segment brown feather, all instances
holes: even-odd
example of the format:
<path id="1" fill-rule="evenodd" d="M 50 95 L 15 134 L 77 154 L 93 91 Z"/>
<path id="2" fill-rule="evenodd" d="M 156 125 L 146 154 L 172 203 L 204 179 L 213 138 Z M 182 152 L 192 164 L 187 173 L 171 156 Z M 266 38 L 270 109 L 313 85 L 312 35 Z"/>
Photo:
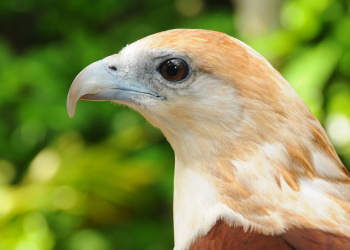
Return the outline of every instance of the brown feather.
<path id="1" fill-rule="evenodd" d="M 207 235 L 200 237 L 194 242 L 190 248 L 190 250 L 216 250 L 249 249 L 264 249 L 285 250 L 290 249 L 307 250 L 311 250 L 315 249 L 320 250 L 333 249 L 337 250 L 350 249 L 350 238 L 345 236 L 330 233 L 315 229 L 293 228 L 282 234 L 274 236 L 261 234 L 261 233 L 246 231 L 241 227 L 230 226 L 221 220 L 219 219 Z"/>

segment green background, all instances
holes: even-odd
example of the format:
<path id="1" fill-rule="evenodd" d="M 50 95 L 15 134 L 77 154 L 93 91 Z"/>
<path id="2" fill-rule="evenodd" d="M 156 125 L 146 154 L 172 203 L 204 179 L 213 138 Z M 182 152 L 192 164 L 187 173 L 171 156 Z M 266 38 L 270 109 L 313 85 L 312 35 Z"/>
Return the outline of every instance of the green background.
<path id="1" fill-rule="evenodd" d="M 349 0 L 338 1 L 326 0 L 269 0 L 270 5 L 255 7 L 259 1 L 169 0 L 101 0 L 97 1 L 67 0 L 54 1 L 42 0 L 0 1 L 0 249 L 30 250 L 61 249 L 107 250 L 112 249 L 173 249 L 172 206 L 173 168 L 174 157 L 172 150 L 160 132 L 147 123 L 143 117 L 126 107 L 112 105 L 107 102 L 78 102 L 75 119 L 69 119 L 65 107 L 68 90 L 73 79 L 88 64 L 117 52 L 127 44 L 154 33 L 173 28 L 198 28 L 222 31 L 247 43 L 268 59 L 288 80 L 324 126 L 345 165 L 350 166 L 350 6 Z"/>

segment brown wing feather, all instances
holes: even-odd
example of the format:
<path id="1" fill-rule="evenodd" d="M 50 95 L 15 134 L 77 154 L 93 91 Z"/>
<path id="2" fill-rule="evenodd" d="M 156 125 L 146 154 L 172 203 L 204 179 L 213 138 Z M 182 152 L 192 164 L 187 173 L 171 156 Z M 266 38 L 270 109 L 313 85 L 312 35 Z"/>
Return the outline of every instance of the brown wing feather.
<path id="1" fill-rule="evenodd" d="M 255 249 L 278 249 L 283 250 L 292 249 L 309 250 L 316 249 L 321 250 L 332 249 L 341 250 L 350 249 L 350 238 L 343 236 L 321 231 L 322 230 L 311 229 L 293 228 L 285 233 L 277 236 L 264 235 L 256 232 L 245 232 L 242 227 L 231 227 L 224 222 L 219 220 L 210 231 L 208 234 L 197 239 L 190 248 L 192 250 L 210 250 Z"/>
<path id="2" fill-rule="evenodd" d="M 296 249 L 318 249 L 322 250 L 331 249 L 341 250 L 350 249 L 350 238 L 345 236 L 326 232 L 320 230 L 314 229 L 306 229 L 294 228 L 289 230 L 281 236 L 285 239 L 284 240 L 290 243 Z"/>

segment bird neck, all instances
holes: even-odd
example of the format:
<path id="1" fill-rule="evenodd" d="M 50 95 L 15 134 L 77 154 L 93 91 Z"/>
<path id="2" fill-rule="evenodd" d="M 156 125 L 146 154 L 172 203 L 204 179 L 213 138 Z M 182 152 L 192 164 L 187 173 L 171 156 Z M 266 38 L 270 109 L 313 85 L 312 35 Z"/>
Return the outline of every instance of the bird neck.
<path id="1" fill-rule="evenodd" d="M 327 181 L 332 177 L 340 185 L 348 179 L 337 159 L 330 157 L 332 152 L 324 152 L 317 150 L 310 154 L 312 148 L 305 144 L 296 146 L 291 142 L 272 141 L 259 144 L 257 140 L 251 142 L 255 145 L 244 144 L 242 138 L 218 134 L 214 137 L 188 133 L 170 137 L 165 133 L 175 152 L 174 205 L 174 219 L 175 249 L 187 249 L 197 237 L 207 234 L 220 218 L 230 225 L 241 226 L 245 229 L 251 228 L 258 232 L 270 235 L 281 233 L 292 226 L 301 225 L 308 227 L 315 225 L 321 225 L 331 232 L 350 232 L 348 228 L 340 228 L 341 219 L 329 227 L 331 221 L 325 220 L 323 211 L 327 211 L 327 218 L 335 218 L 337 213 L 343 217 L 346 213 L 337 200 L 348 200 L 347 195 L 340 194 L 335 182 Z M 313 207 L 316 201 L 321 207 Z M 295 212 L 295 207 L 301 208 Z M 334 198 L 329 198 L 330 193 Z M 290 218 L 292 214 L 296 215 Z"/>
<path id="2" fill-rule="evenodd" d="M 176 156 L 174 187 L 174 223 L 175 249 L 187 249 L 199 235 L 205 235 L 210 230 L 217 220 L 224 211 L 229 212 L 230 209 L 225 205 L 219 201 L 219 195 L 218 191 L 211 181 L 212 176 L 204 170 L 209 170 L 208 166 L 203 165 L 204 162 L 200 160 L 189 163 L 184 161 Z"/>

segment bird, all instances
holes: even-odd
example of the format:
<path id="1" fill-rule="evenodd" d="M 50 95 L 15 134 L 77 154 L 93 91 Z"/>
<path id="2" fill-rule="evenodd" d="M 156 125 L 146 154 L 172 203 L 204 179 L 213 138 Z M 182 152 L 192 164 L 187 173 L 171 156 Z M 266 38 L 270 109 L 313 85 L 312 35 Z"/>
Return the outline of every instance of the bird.
<path id="1" fill-rule="evenodd" d="M 110 101 L 126 105 L 140 113 L 153 125 L 161 130 L 173 149 L 175 156 L 173 206 L 174 250 L 192 249 L 350 249 L 350 174 L 341 161 L 322 126 L 292 87 L 283 77 L 263 56 L 241 41 L 221 32 L 198 29 L 173 29 L 150 35 L 126 46 L 119 52 L 89 65 L 78 74 L 70 87 L 67 99 L 68 115 L 73 118 L 78 100 Z"/>

